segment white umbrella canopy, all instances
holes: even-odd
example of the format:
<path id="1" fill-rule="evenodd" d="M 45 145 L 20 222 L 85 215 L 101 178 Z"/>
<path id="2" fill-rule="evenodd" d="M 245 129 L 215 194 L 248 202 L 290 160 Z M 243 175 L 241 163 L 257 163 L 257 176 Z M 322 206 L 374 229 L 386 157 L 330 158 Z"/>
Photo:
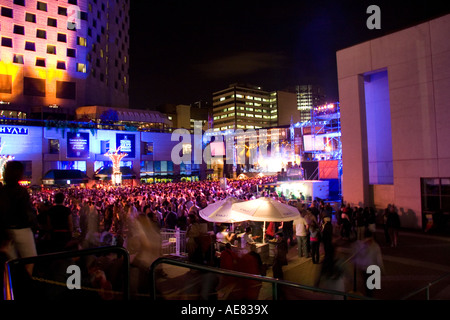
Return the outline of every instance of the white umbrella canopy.
<path id="1" fill-rule="evenodd" d="M 248 216 L 235 211 L 232 209 L 232 205 L 242 201 L 233 197 L 228 197 L 228 198 L 212 203 L 203 209 L 199 210 L 199 215 L 204 219 L 210 222 L 223 223 L 230 223 L 239 222 L 243 221 L 248 220 Z"/>
<path id="2" fill-rule="evenodd" d="M 258 199 L 235 203 L 231 206 L 234 212 L 240 213 L 244 216 L 248 217 L 244 220 L 271 222 L 293 221 L 301 216 L 297 208 L 280 202 L 269 197 L 262 197 Z"/>

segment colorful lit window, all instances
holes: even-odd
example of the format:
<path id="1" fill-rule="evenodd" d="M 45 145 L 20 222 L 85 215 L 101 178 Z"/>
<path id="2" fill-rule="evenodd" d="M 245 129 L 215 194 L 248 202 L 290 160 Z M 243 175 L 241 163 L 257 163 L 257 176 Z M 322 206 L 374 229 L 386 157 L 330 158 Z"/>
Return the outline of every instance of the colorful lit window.
<path id="1" fill-rule="evenodd" d="M 62 7 L 58 7 L 58 14 L 60 15 L 67 16 L 67 8 Z"/>
<path id="2" fill-rule="evenodd" d="M 87 45 L 87 39 L 79 36 L 77 38 L 77 45 L 83 46 L 86 47 Z"/>
<path id="3" fill-rule="evenodd" d="M 13 59 L 13 63 L 24 64 L 24 56 L 19 54 L 14 54 Z"/>
<path id="4" fill-rule="evenodd" d="M 56 46 L 52 45 L 47 45 L 47 54 L 52 54 L 56 55 Z"/>
<path id="5" fill-rule="evenodd" d="M 77 63 L 77 72 L 87 73 L 86 72 L 86 65 L 82 63 Z"/>
<path id="6" fill-rule="evenodd" d="M 37 29 L 36 32 L 36 36 L 37 38 L 46 39 L 47 37 L 46 31 L 41 29 Z"/>
<path id="7" fill-rule="evenodd" d="M 25 17 L 25 21 L 29 22 L 36 23 L 36 15 L 31 13 L 26 13 Z"/>
<path id="8" fill-rule="evenodd" d="M 47 25 L 53 27 L 57 27 L 57 19 L 52 18 L 48 18 L 47 23 Z"/>
<path id="9" fill-rule="evenodd" d="M 37 5 L 37 10 L 46 11 L 47 11 L 47 4 L 42 2 L 39 2 L 38 0 Z"/>

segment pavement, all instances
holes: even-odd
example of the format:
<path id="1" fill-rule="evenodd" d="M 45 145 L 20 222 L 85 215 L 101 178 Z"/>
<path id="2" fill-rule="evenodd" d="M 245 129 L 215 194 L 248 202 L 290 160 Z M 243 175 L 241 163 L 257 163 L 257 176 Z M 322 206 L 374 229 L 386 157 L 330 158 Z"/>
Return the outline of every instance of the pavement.
<path id="1" fill-rule="evenodd" d="M 384 231 L 379 228 L 375 234 L 375 238 L 381 249 L 384 267 L 381 277 L 381 288 L 373 291 L 372 299 L 385 300 L 427 300 L 450 300 L 450 236 L 443 236 L 427 234 L 421 231 L 409 230 L 403 230 L 399 232 L 398 246 L 394 248 L 385 243 Z M 334 245 L 336 252 L 336 258 L 341 262 L 346 261 L 342 268 L 343 274 L 339 281 L 330 283 L 331 280 L 321 277 L 323 254 L 323 248 L 321 248 L 321 263 L 313 264 L 311 258 L 298 257 L 296 245 L 290 247 L 288 255 L 288 265 L 283 267 L 284 280 L 301 285 L 312 287 L 327 288 L 363 296 L 365 292 L 365 283 L 360 272 L 354 272 L 354 264 L 348 258 L 352 255 L 355 241 L 344 240 L 338 236 L 337 228 L 335 228 Z M 167 276 L 157 280 L 158 291 L 164 292 L 165 299 L 184 300 L 196 299 L 216 285 L 220 277 L 202 275 L 179 267 L 164 265 L 164 270 Z M 339 299 L 343 297 L 297 289 L 284 288 L 279 298 L 287 300 L 321 300 Z M 272 283 L 263 283 L 259 293 L 258 300 L 272 300 Z M 233 299 L 232 290 L 220 290 L 218 300 Z M 423 290 L 416 294 L 411 294 L 419 289 L 424 288 L 432 282 L 427 298 L 427 291 Z M 269 267 L 267 277 L 272 277 L 272 271 Z"/>
<path id="2" fill-rule="evenodd" d="M 429 298 L 435 300 L 450 300 L 450 237 L 425 234 L 420 231 L 410 231 L 406 230 L 400 231 L 397 248 L 392 247 L 386 243 L 383 230 L 378 229 L 374 237 L 381 248 L 384 269 L 381 275 L 381 288 L 373 291 L 372 299 L 389 300 L 399 300 L 404 299 L 427 300 L 426 290 L 416 294 L 410 295 L 415 291 L 437 281 L 430 287 Z M 323 281 L 321 277 L 321 271 L 323 264 L 313 264 L 310 258 L 298 258 L 296 251 L 296 246 L 289 251 L 289 263 L 284 269 L 285 280 L 313 287 L 322 287 Z M 365 283 L 360 272 L 355 272 L 355 267 L 351 260 L 345 263 L 343 281 L 344 291 L 365 296 Z M 353 254 L 355 242 L 342 239 L 335 234 L 334 245 L 336 249 L 336 257 L 341 261 L 346 261 Z M 317 295 L 317 299 L 329 299 L 330 296 L 322 297 Z M 295 298 L 295 291 L 288 298 Z M 438 281 L 441 277 L 445 278 Z M 323 260 L 323 254 L 320 259 Z"/>

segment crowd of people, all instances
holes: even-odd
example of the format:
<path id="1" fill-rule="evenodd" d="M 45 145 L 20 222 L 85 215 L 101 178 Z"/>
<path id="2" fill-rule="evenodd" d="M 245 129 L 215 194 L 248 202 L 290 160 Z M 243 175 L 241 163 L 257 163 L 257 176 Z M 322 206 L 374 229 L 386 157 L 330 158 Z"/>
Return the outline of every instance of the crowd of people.
<path id="1" fill-rule="evenodd" d="M 218 181 L 177 182 L 131 186 L 118 186 L 100 185 L 89 189 L 76 187 L 57 189 L 28 190 L 17 184 L 24 170 L 19 161 L 9 161 L 6 166 L 4 178 L 5 185 L 0 188 L 1 250 L 6 258 L 26 257 L 48 253 L 112 245 L 123 246 L 129 251 L 132 265 L 147 271 L 153 261 L 161 256 L 161 229 L 177 229 L 186 232 L 186 243 L 189 260 L 200 263 L 208 261 L 225 268 L 230 268 L 230 262 L 235 260 L 231 248 L 233 237 L 223 225 L 213 225 L 214 235 L 224 246 L 218 250 L 221 260 L 217 261 L 217 253 L 207 256 L 212 237 L 206 237 L 199 211 L 212 203 L 231 196 L 243 200 L 248 200 L 263 196 L 274 196 L 280 201 L 298 208 L 301 217 L 292 222 L 270 222 L 264 235 L 252 235 L 251 223 L 244 225 L 241 240 L 249 246 L 244 259 L 248 262 L 240 265 L 253 266 L 252 273 L 265 275 L 265 267 L 255 249 L 255 238 L 264 237 L 276 245 L 276 251 L 272 267 L 274 277 L 283 279 L 283 266 L 287 265 L 287 247 L 297 245 L 299 257 L 311 257 L 314 264 L 319 263 L 319 248 L 323 245 L 325 266 L 332 265 L 334 259 L 332 215 L 336 215 L 341 238 L 363 240 L 367 231 L 374 233 L 376 216 L 373 208 L 354 208 L 343 204 L 337 211 L 328 203 L 315 200 L 307 204 L 301 196 L 292 195 L 288 198 L 262 186 L 275 182 L 277 177 L 261 177 L 245 180 L 228 180 L 226 187 Z M 399 224 L 398 214 L 395 218 L 395 209 L 392 205 L 385 212 L 386 239 L 396 247 Z M 27 272 L 32 273 L 32 264 Z"/>

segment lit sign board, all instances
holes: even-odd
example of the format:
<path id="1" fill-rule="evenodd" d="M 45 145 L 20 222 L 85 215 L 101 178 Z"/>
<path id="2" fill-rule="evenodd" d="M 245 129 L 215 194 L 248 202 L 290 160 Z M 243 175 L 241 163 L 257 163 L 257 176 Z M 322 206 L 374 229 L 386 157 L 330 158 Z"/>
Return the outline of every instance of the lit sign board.
<path id="1" fill-rule="evenodd" d="M 135 135 L 131 134 L 116 134 L 116 148 L 120 147 L 120 151 L 121 153 L 125 153 L 129 154 L 124 158 L 135 158 Z"/>
<path id="2" fill-rule="evenodd" d="M 67 132 L 67 158 L 89 158 L 89 133 L 81 133 Z"/>
<path id="3" fill-rule="evenodd" d="M 14 127 L 4 126 L 0 126 L 0 134 L 20 135 L 28 135 L 28 128 Z"/>

